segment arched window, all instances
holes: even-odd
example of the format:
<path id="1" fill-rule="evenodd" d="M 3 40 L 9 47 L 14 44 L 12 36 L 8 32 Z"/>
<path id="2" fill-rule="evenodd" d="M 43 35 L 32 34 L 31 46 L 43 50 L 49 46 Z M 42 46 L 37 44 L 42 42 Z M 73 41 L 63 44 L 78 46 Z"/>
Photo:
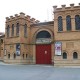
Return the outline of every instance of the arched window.
<path id="1" fill-rule="evenodd" d="M 22 55 L 23 57 L 24 60 L 24 54 Z"/>
<path id="2" fill-rule="evenodd" d="M 8 54 L 8 59 L 10 59 L 10 54 Z"/>
<path id="3" fill-rule="evenodd" d="M 14 24 L 12 24 L 12 34 L 10 35 L 14 36 Z"/>
<path id="4" fill-rule="evenodd" d="M 75 26 L 76 30 L 80 30 L 80 16 L 78 15 L 76 15 L 75 18 Z"/>
<path id="5" fill-rule="evenodd" d="M 27 24 L 25 24 L 24 27 L 24 36 L 27 37 Z"/>
<path id="6" fill-rule="evenodd" d="M 7 29 L 7 37 L 9 37 L 10 32 L 10 28 L 8 24 Z"/>
<path id="7" fill-rule="evenodd" d="M 77 52 L 74 52 L 73 55 L 73 59 L 77 59 L 78 57 L 78 56 Z"/>
<path id="8" fill-rule="evenodd" d="M 38 33 L 36 37 L 37 38 L 51 38 L 51 36 L 49 32 L 47 31 L 42 31 Z"/>
<path id="9" fill-rule="evenodd" d="M 26 53 L 26 57 L 27 59 L 27 55 Z"/>
<path id="10" fill-rule="evenodd" d="M 16 26 L 16 36 L 19 36 L 19 23 L 17 23 Z"/>
<path id="11" fill-rule="evenodd" d="M 63 59 L 67 59 L 67 53 L 65 51 L 63 54 Z"/>
<path id="12" fill-rule="evenodd" d="M 71 31 L 71 18 L 69 14 L 67 17 L 66 15 L 66 25 L 67 31 Z"/>
<path id="13" fill-rule="evenodd" d="M 3 43 L 3 39 L 2 38 L 0 42 L 1 42 L 2 45 Z"/>
<path id="14" fill-rule="evenodd" d="M 16 57 L 16 54 L 14 52 L 13 56 L 15 60 Z"/>
<path id="15" fill-rule="evenodd" d="M 58 31 L 63 31 L 63 26 L 62 17 L 60 15 L 58 18 Z"/>

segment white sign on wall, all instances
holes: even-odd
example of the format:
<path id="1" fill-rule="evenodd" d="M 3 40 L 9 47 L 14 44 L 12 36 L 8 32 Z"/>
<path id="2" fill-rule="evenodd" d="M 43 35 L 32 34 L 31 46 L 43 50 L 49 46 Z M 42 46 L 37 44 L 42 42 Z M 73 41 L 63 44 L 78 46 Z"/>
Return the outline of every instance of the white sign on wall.
<path id="1" fill-rule="evenodd" d="M 61 55 L 61 49 L 62 45 L 61 42 L 55 42 L 55 55 Z"/>
<path id="2" fill-rule="evenodd" d="M 49 38 L 40 38 L 36 40 L 36 43 L 50 43 L 51 41 L 51 39 Z"/>

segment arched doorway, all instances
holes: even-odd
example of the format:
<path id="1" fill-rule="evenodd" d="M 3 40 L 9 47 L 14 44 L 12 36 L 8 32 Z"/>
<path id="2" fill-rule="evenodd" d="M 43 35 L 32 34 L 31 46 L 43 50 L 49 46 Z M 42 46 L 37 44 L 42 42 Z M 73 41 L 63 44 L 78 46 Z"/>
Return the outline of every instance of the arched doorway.
<path id="1" fill-rule="evenodd" d="M 49 32 L 44 30 L 39 32 L 38 33 L 36 36 L 36 64 L 51 64 L 51 36 Z"/>

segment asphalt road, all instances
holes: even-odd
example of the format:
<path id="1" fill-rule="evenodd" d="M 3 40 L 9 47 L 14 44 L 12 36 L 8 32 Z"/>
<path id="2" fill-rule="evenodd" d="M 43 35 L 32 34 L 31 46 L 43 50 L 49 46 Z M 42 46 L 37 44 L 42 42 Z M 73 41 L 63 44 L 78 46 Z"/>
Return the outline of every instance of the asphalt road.
<path id="1" fill-rule="evenodd" d="M 9 65 L 1 63 L 0 66 L 0 80 L 80 80 L 80 68 L 63 68 L 55 67 L 48 65 Z"/>

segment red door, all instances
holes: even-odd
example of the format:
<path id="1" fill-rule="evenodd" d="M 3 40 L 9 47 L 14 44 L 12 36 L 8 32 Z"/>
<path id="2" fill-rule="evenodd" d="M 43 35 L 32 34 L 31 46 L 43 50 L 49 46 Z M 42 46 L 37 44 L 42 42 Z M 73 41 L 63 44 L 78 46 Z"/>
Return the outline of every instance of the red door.
<path id="1" fill-rule="evenodd" d="M 36 64 L 51 64 L 51 45 L 36 45 Z"/>

